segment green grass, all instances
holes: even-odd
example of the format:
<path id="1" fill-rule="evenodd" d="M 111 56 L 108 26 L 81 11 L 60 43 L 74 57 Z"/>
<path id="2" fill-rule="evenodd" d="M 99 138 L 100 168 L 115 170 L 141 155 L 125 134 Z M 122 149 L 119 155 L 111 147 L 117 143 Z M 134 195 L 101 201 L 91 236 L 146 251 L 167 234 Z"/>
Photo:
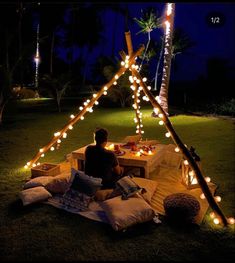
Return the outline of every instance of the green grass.
<path id="1" fill-rule="evenodd" d="M 52 106 L 49 100 L 35 105 L 31 102 L 27 105 L 8 105 L 4 126 L 0 127 L 0 224 L 0 260 L 71 260 L 75 261 L 82 260 L 140 261 L 155 261 L 160 260 L 175 261 L 211 259 L 225 261 L 234 258 L 234 227 L 224 228 L 212 225 L 207 213 L 200 227 L 173 227 L 162 217 L 162 225 L 156 225 L 152 222 L 137 225 L 129 229 L 124 233 L 118 233 L 112 230 L 111 226 L 97 222 L 42 204 L 23 207 L 18 197 L 26 178 L 30 177 L 30 172 L 22 168 L 33 156 L 43 146 L 48 142 L 55 132 L 63 126 L 73 112 L 68 105 L 65 112 L 58 114 Z M 178 115 L 170 118 L 178 134 L 185 144 L 189 146 L 193 145 L 202 159 L 203 173 L 211 178 L 218 186 L 217 192 L 222 198 L 221 207 L 227 216 L 234 216 L 234 192 L 235 188 L 234 179 L 234 121 L 215 118 Z M 110 132 L 110 140 L 118 141 L 129 135 L 135 134 L 135 126 L 133 122 L 134 112 L 129 109 L 103 109 L 97 107 L 94 113 L 86 115 L 84 120 L 77 123 L 62 144 L 60 150 L 48 153 L 41 161 L 52 162 L 58 162 L 63 161 L 68 153 L 92 141 L 92 133 L 95 127 L 99 126 L 107 128 Z M 151 113 L 151 108 L 143 108 L 143 121 L 146 139 L 157 139 L 165 143 L 172 143 L 164 136 L 165 128 L 158 125 L 158 121 L 150 117 Z"/>

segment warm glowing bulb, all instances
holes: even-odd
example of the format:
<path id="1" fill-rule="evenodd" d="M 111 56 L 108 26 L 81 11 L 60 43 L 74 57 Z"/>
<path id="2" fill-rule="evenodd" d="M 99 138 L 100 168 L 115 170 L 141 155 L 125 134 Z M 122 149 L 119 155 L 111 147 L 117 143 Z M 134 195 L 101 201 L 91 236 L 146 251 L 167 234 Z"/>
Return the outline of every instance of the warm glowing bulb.
<path id="1" fill-rule="evenodd" d="M 73 128 L 73 126 L 71 125 L 69 125 L 69 129 L 72 130 Z"/>
<path id="2" fill-rule="evenodd" d="M 211 178 L 209 177 L 205 177 L 205 181 L 209 183 L 211 180 Z"/>
<path id="3" fill-rule="evenodd" d="M 52 151 L 54 151 L 55 148 L 53 146 L 49 149 Z"/>
<path id="4" fill-rule="evenodd" d="M 142 134 L 144 134 L 144 131 L 141 131 Z"/>
<path id="5" fill-rule="evenodd" d="M 125 62 L 123 61 L 121 61 L 121 65 L 124 66 L 125 64 Z"/>
<path id="6" fill-rule="evenodd" d="M 39 163 L 38 161 L 37 166 L 40 165 L 40 161 Z"/>
<path id="7" fill-rule="evenodd" d="M 93 97 L 96 98 L 97 96 L 97 94 L 93 94 Z"/>
<path id="8" fill-rule="evenodd" d="M 160 122 L 159 120 L 159 125 L 163 125 L 164 123 L 164 121 L 162 119 Z"/>
<path id="9" fill-rule="evenodd" d="M 66 138 L 67 137 L 67 133 L 63 133 L 63 138 Z"/>
<path id="10" fill-rule="evenodd" d="M 35 163 L 31 166 L 35 167 L 37 165 Z"/>
<path id="11" fill-rule="evenodd" d="M 184 164 L 186 165 L 190 164 L 188 162 L 188 160 L 184 160 Z"/>
<path id="12" fill-rule="evenodd" d="M 89 104 L 86 102 L 84 102 L 84 105 L 87 106 Z"/>
<path id="13" fill-rule="evenodd" d="M 137 151 L 136 156 L 140 156 L 141 154 L 142 153 L 138 152 Z"/>
<path id="14" fill-rule="evenodd" d="M 42 148 L 38 151 L 43 152 L 43 149 Z"/>
<path id="15" fill-rule="evenodd" d="M 177 146 L 175 149 L 175 152 L 179 152 L 180 150 Z"/>
<path id="16" fill-rule="evenodd" d="M 102 94 L 107 95 L 107 91 L 103 91 L 105 92 Z"/>
<path id="17" fill-rule="evenodd" d="M 194 175 L 194 171 L 192 169 L 190 172 L 189 170 L 189 175 L 192 176 Z"/>
<path id="18" fill-rule="evenodd" d="M 44 152 L 41 156 L 42 157 L 46 156 L 45 155 Z"/>
<path id="19" fill-rule="evenodd" d="M 120 78 L 119 77 L 116 73 L 115 78 L 116 79 Z"/>
<path id="20" fill-rule="evenodd" d="M 151 86 L 147 86 L 147 89 L 150 90 L 151 90 Z"/>
<path id="21" fill-rule="evenodd" d="M 235 219 L 232 217 L 228 218 L 229 225 L 230 224 L 234 224 L 235 223 Z"/>
<path id="22" fill-rule="evenodd" d="M 29 167 L 26 165 L 23 167 L 26 169 Z"/>
<path id="23" fill-rule="evenodd" d="M 75 117 L 72 113 L 70 116 L 71 120 L 72 119 Z"/>
<path id="24" fill-rule="evenodd" d="M 219 196 L 215 196 L 215 200 L 218 202 L 221 202 L 221 197 Z"/>
<path id="25" fill-rule="evenodd" d="M 214 221 L 213 219 L 214 224 L 218 225 L 220 222 L 218 218 L 214 218 Z"/>
<path id="26" fill-rule="evenodd" d="M 106 86 L 104 86 L 104 90 L 107 91 L 108 89 L 108 87 Z"/>
<path id="27" fill-rule="evenodd" d="M 171 136 L 170 132 L 168 132 L 164 135 L 169 138 Z"/>
<path id="28" fill-rule="evenodd" d="M 79 110 L 83 110 L 83 107 L 81 106 L 80 105 Z"/>
<path id="29" fill-rule="evenodd" d="M 159 113 L 158 116 L 159 118 L 163 118 L 163 114 L 161 113 Z"/>
<path id="30" fill-rule="evenodd" d="M 213 211 L 212 213 L 211 211 L 210 216 L 212 219 L 215 218 L 216 215 Z"/>
<path id="31" fill-rule="evenodd" d="M 91 108 L 89 108 L 89 112 L 92 113 L 93 111 L 93 109 Z"/>
<path id="32" fill-rule="evenodd" d="M 27 162 L 28 167 L 30 164 L 30 162 Z"/>
<path id="33" fill-rule="evenodd" d="M 97 101 L 95 101 L 95 105 L 98 105 L 100 103 Z"/>
<path id="34" fill-rule="evenodd" d="M 84 116 L 80 116 L 82 117 L 79 119 L 84 120 Z"/>
<path id="35" fill-rule="evenodd" d="M 200 196 L 201 199 L 205 199 L 205 196 L 203 192 Z"/>
<path id="36" fill-rule="evenodd" d="M 117 85 L 117 81 L 116 80 L 113 84 L 113 85 Z"/>
<path id="37" fill-rule="evenodd" d="M 61 143 L 61 140 L 59 139 L 58 138 L 57 143 Z"/>
<path id="38" fill-rule="evenodd" d="M 147 78 L 145 76 L 142 80 L 144 81 L 142 82 L 146 82 L 147 80 Z"/>

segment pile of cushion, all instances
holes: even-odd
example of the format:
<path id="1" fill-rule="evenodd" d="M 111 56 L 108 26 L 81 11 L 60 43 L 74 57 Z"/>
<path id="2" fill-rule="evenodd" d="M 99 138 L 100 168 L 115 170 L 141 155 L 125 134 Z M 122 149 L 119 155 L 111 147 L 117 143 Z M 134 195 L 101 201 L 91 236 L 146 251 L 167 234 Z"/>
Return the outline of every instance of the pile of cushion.
<path id="1" fill-rule="evenodd" d="M 155 216 L 155 212 L 151 206 L 151 199 L 157 187 L 157 182 L 152 180 L 137 177 L 129 178 L 123 178 L 116 189 L 111 189 L 101 190 L 102 185 L 100 178 L 96 178 L 86 175 L 84 172 L 73 169 L 71 171 L 55 176 L 42 176 L 34 178 L 25 183 L 24 190 L 20 192 L 20 197 L 24 205 L 28 205 L 33 203 L 45 201 L 53 197 L 54 194 L 58 194 L 63 196 L 63 200 L 69 205 L 81 203 L 81 207 L 88 208 L 90 202 L 95 201 L 99 202 L 105 213 L 110 223 L 114 230 L 119 231 L 136 224 L 152 220 Z M 125 193 L 125 198 L 122 197 Z"/>

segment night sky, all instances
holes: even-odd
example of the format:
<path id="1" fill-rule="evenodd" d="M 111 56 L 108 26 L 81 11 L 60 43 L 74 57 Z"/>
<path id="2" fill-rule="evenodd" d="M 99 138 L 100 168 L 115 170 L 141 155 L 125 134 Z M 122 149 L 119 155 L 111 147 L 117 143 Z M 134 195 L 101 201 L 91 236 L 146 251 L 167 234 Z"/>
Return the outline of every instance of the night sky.
<path id="1" fill-rule="evenodd" d="M 228 59 L 231 67 L 235 67 L 235 3 L 224 3 L 176 3 L 174 28 L 180 27 L 188 34 L 191 40 L 195 42 L 195 46 L 191 48 L 184 54 L 178 55 L 176 58 L 176 62 L 178 66 L 176 72 L 172 72 L 172 78 L 176 80 L 196 80 L 198 76 L 206 74 L 206 65 L 208 57 L 216 57 Z M 115 47 L 115 53 L 118 59 L 120 60 L 119 51 L 124 49 L 126 51 L 124 40 L 124 17 L 111 11 L 106 11 L 103 17 L 106 30 L 105 35 L 106 41 L 103 42 L 101 46 L 96 48 L 93 52 L 89 62 L 91 63 L 94 58 L 100 55 L 100 51 L 110 56 L 111 54 L 112 45 L 110 37 L 115 33 L 116 38 Z M 147 7 L 156 7 L 162 16 L 166 3 L 146 2 L 148 3 L 136 2 L 127 2 L 122 4 L 128 6 L 130 16 L 133 18 L 141 18 L 141 9 L 145 9 Z M 129 27 L 132 35 L 133 45 L 136 50 L 141 43 L 146 45 L 147 41 L 147 34 L 136 34 L 141 30 L 134 20 L 133 23 L 129 22 Z M 211 16 L 216 16 L 219 15 L 220 23 L 212 24 L 207 21 L 211 20 Z M 153 38 L 158 39 L 161 34 L 161 30 L 157 29 L 151 33 Z M 65 57 L 64 51 L 60 51 L 61 57 Z M 110 5 L 108 2 L 106 5 Z"/>

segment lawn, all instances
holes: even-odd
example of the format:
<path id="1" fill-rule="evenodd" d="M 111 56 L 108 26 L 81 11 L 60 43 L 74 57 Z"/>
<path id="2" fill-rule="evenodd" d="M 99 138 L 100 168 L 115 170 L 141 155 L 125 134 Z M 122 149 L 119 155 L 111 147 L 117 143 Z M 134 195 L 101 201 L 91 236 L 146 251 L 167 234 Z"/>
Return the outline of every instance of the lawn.
<path id="1" fill-rule="evenodd" d="M 170 225 L 162 217 L 162 224 L 157 225 L 152 222 L 137 225 L 122 233 L 114 232 L 109 225 L 97 222 L 42 204 L 23 207 L 18 196 L 26 179 L 30 176 L 30 171 L 22 168 L 38 150 L 48 142 L 55 132 L 63 126 L 73 112 L 72 107 L 67 105 L 62 113 L 57 113 L 51 106 L 50 100 L 38 103 L 25 103 L 8 105 L 4 124 L 0 129 L 0 194 L 1 198 L 0 207 L 0 260 L 20 260 L 25 261 L 34 260 L 109 261 L 139 261 L 150 261 L 165 260 L 169 261 L 202 260 L 232 260 L 235 251 L 234 232 L 234 227 L 230 226 L 226 229 L 213 224 L 209 218 L 210 209 L 200 226 L 178 228 Z M 235 166 L 234 157 L 235 151 L 234 120 L 228 119 L 180 115 L 169 117 L 178 134 L 185 144 L 195 147 L 202 160 L 203 174 L 210 177 L 218 186 L 216 193 L 222 197 L 221 207 L 227 216 L 234 216 L 235 186 L 234 176 Z M 59 150 L 49 153 L 39 161 L 54 162 L 60 162 L 64 160 L 66 155 L 77 148 L 89 143 L 93 140 L 92 133 L 95 127 L 99 126 L 107 128 L 110 133 L 110 140 L 118 141 L 129 135 L 135 134 L 134 113 L 131 109 L 110 109 L 97 107 L 94 113 L 86 115 L 84 120 L 77 123 L 62 144 Z M 159 126 L 157 121 L 151 117 L 151 108 L 145 107 L 143 111 L 144 138 L 157 139 L 164 143 L 172 143 L 172 141 L 164 136 L 165 130 L 164 126 Z"/>

